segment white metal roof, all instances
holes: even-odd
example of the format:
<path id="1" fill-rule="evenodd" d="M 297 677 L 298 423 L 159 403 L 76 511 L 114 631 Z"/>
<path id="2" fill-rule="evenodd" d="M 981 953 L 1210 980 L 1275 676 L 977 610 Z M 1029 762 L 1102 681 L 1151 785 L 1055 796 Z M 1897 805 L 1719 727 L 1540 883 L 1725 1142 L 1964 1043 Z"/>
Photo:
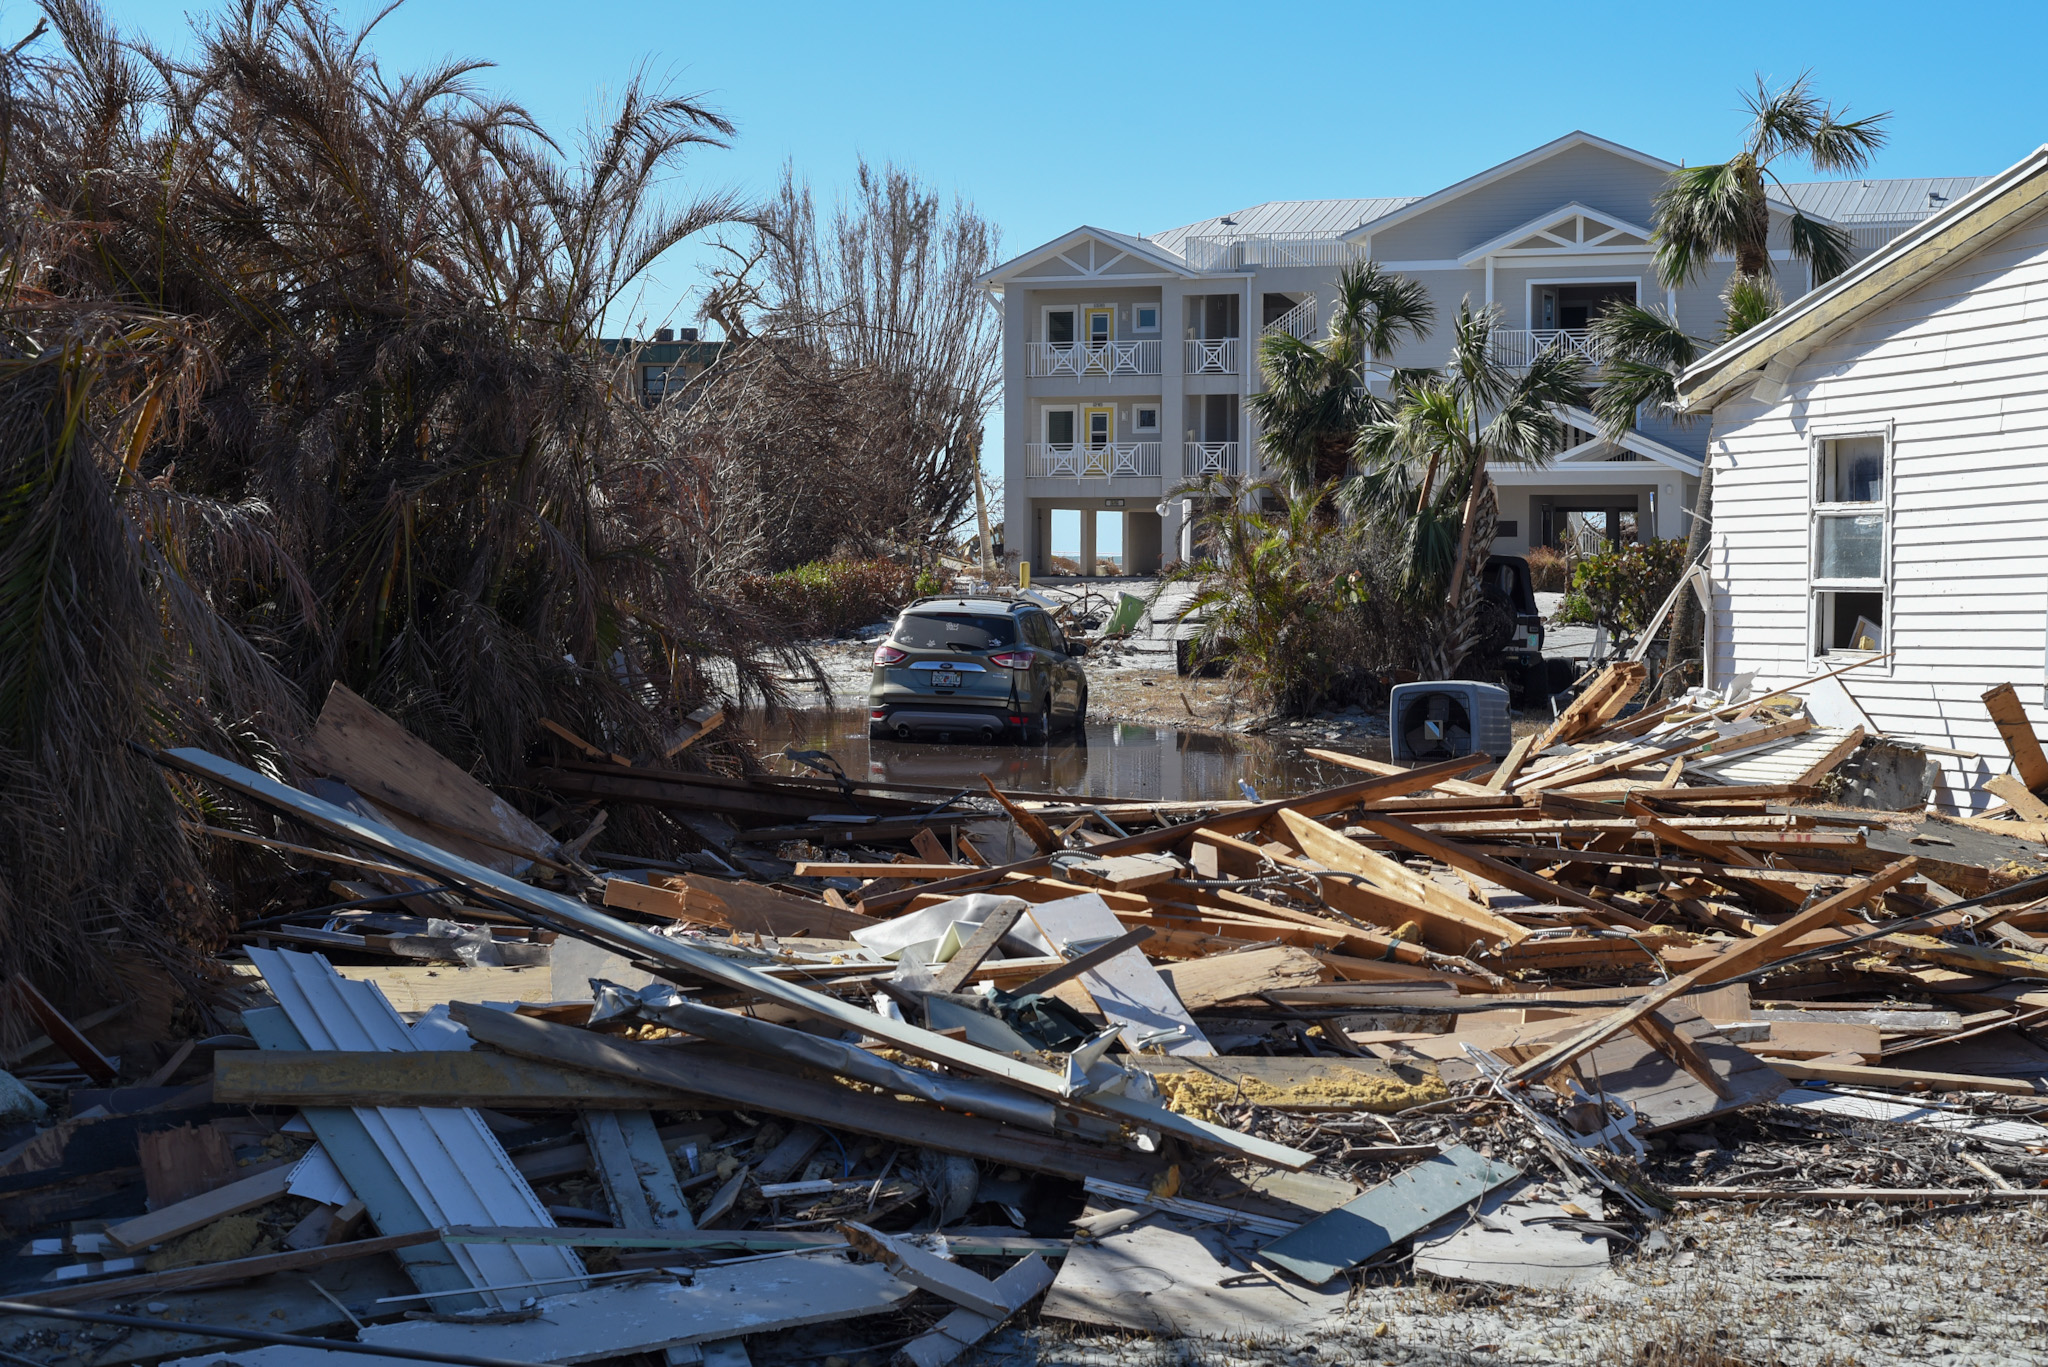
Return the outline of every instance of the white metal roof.
<path id="1" fill-rule="evenodd" d="M 1398 197 L 1271 201 L 1153 234 L 1148 240 L 1155 246 L 1179 253 L 1188 237 L 1249 237 L 1304 233 L 1324 234 L 1334 239 L 1360 225 L 1386 215 L 1410 203 L 1414 197 Z"/>
<path id="2" fill-rule="evenodd" d="M 1784 196 L 1805 213 L 1836 221 L 1912 221 L 1930 214 L 1984 182 L 1989 177 L 1920 177 L 1895 179 L 1857 179 L 1784 184 Z"/>

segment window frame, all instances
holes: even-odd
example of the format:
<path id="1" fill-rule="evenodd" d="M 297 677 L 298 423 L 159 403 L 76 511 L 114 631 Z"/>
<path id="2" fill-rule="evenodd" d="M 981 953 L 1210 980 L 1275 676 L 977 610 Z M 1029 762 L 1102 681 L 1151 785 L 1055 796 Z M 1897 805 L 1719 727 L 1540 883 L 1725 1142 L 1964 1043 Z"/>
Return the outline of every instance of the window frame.
<path id="1" fill-rule="evenodd" d="M 1136 302 L 1131 305 L 1131 330 L 1133 334 L 1146 335 L 1159 335 L 1163 327 L 1163 303 L 1154 302 Z M 1140 321 L 1140 313 L 1141 309 L 1152 309 L 1154 316 L 1153 324 L 1149 327 L 1143 325 Z"/>
<path id="2" fill-rule="evenodd" d="M 1132 434 L 1149 434 L 1156 437 L 1161 431 L 1163 407 L 1158 404 L 1132 404 Z M 1149 426 L 1144 423 L 1142 415 L 1148 411 L 1153 414 L 1153 421 Z"/>
<path id="3" fill-rule="evenodd" d="M 1077 304 L 1046 304 L 1041 307 L 1041 340 L 1047 345 L 1073 349 L 1083 344 L 1082 331 L 1082 306 Z M 1068 313 L 1073 317 L 1072 338 L 1069 342 L 1059 343 L 1052 340 L 1050 323 L 1052 316 L 1058 313 Z"/>
<path id="4" fill-rule="evenodd" d="M 1041 416 L 1039 441 L 1044 446 L 1062 445 L 1078 448 L 1081 444 L 1081 422 L 1078 404 L 1061 403 L 1041 405 Z M 1065 443 L 1056 443 L 1051 435 L 1051 417 L 1059 413 L 1067 414 L 1072 420 L 1073 437 Z"/>
<path id="5" fill-rule="evenodd" d="M 1893 596 L 1896 469 L 1894 423 L 1888 420 L 1809 429 L 1806 455 L 1807 521 L 1807 615 L 1808 661 L 1821 668 L 1874 659 L 1896 649 Z M 1825 519 L 1875 515 L 1881 519 L 1880 572 L 1876 578 L 1825 577 L 1819 572 L 1822 549 L 1821 524 Z M 1859 503 L 1843 502 L 1825 498 L 1830 443 L 1873 437 L 1882 443 L 1882 493 L 1878 501 Z M 1830 646 L 1830 597 L 1842 593 L 1877 594 L 1881 603 L 1883 641 L 1877 652 Z M 1889 675 L 1893 663 L 1889 661 L 1878 667 Z"/>

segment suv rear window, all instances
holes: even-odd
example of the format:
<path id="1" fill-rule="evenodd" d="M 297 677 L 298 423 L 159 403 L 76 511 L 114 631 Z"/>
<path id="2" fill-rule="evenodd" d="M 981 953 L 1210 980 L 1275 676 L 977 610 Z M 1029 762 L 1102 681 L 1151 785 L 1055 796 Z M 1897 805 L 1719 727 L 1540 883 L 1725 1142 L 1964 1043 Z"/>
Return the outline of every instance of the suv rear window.
<path id="1" fill-rule="evenodd" d="M 899 620 L 893 637 L 897 643 L 914 649 L 943 650 L 957 647 L 976 651 L 1015 644 L 1017 639 L 1015 624 L 1010 617 L 964 613 L 920 613 L 907 613 Z"/>

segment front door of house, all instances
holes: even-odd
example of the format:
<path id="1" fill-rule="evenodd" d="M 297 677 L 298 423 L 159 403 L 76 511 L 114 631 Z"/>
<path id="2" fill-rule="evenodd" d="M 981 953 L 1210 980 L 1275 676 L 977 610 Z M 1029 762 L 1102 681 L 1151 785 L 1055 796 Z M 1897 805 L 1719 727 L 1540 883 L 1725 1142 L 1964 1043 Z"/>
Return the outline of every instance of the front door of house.
<path id="1" fill-rule="evenodd" d="M 1110 447 L 1114 440 L 1114 407 L 1087 407 L 1083 412 L 1085 443 L 1088 453 L 1085 473 L 1098 474 L 1107 473 Z"/>
<path id="2" fill-rule="evenodd" d="M 1088 309 L 1086 315 L 1087 339 L 1091 346 L 1107 345 L 1112 336 L 1114 310 L 1109 308 Z"/>

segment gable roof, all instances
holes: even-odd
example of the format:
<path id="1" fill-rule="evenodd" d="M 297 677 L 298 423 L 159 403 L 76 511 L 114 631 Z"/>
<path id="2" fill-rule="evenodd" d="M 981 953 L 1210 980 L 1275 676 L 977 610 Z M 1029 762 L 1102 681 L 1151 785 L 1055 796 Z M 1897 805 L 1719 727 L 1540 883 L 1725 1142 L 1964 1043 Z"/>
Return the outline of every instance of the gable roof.
<path id="1" fill-rule="evenodd" d="M 1092 238 L 1119 249 L 1119 257 L 1128 254 L 1171 274 L 1188 277 L 1195 274 L 1179 256 L 1161 250 L 1146 240 L 1129 234 L 1083 225 L 1059 237 L 989 269 L 976 278 L 976 283 L 984 286 L 1001 284 L 1034 265 L 1058 257 L 1068 249 Z M 1081 280 L 1100 278 L 1094 274 L 1074 277 Z"/>
<path id="2" fill-rule="evenodd" d="M 2048 206 L 2048 144 L 2007 170 L 1981 183 L 1825 285 L 1803 297 L 1762 324 L 1708 353 L 1678 377 L 1680 404 L 1689 412 L 1712 408 L 1736 388 L 1760 380 L 1778 388 L 1811 350 L 1864 316 L 1904 295 Z"/>
<path id="3" fill-rule="evenodd" d="M 1469 250 L 1457 258 L 1460 263 L 1469 265 L 1495 253 L 1511 250 L 1546 250 L 1542 248 L 1515 249 L 1513 244 L 1535 237 L 1551 238 L 1550 250 L 1599 250 L 1606 239 L 1619 235 L 1633 236 L 1638 240 L 1619 249 L 1639 252 L 1645 250 L 1651 239 L 1651 230 L 1630 223 L 1610 213 L 1590 208 L 1575 200 L 1536 217 Z M 1575 233 L 1579 240 L 1568 243 L 1558 238 L 1550 230 L 1567 219 L 1576 220 Z M 1587 219 L 1598 225 L 1600 229 L 1589 239 L 1585 233 Z"/>

